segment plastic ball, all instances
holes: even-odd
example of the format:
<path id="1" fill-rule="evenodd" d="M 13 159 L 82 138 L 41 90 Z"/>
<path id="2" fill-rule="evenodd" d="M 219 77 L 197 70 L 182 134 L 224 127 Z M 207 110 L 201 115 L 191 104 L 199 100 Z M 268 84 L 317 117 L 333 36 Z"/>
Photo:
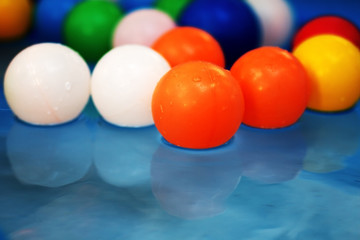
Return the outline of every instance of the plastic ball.
<path id="1" fill-rule="evenodd" d="M 294 20 L 292 14 L 292 10 L 286 0 L 274 0 L 270 1 L 266 0 L 246 0 L 253 9 L 260 21 L 262 29 L 262 38 L 261 45 L 266 46 L 285 46 L 289 41 L 293 31 L 294 27 Z"/>
<path id="2" fill-rule="evenodd" d="M 286 127 L 295 123 L 305 111 L 309 96 L 309 80 L 303 67 L 299 61 L 291 54 L 285 50 L 275 47 L 261 47 L 245 54 L 235 62 L 231 69 L 231 73 L 239 82 L 243 91 L 245 104 L 244 124 L 254 127 L 268 129 Z"/>
<path id="3" fill-rule="evenodd" d="M 177 1 L 171 0 L 157 0 L 155 6 L 156 8 L 161 10 L 169 14 L 173 19 L 177 20 L 186 6 L 193 0 L 175 0 Z"/>
<path id="4" fill-rule="evenodd" d="M 78 54 L 68 47 L 59 44 L 51 43 L 44 43 L 31 46 L 20 52 L 11 62 L 6 71 L 4 81 L 4 90 L 6 99 L 10 107 L 16 116 L 22 120 L 29 123 L 39 125 L 51 125 L 64 123 L 75 119 L 81 112 L 85 106 L 89 98 L 90 90 L 90 72 L 88 67 L 84 60 Z"/>
<path id="5" fill-rule="evenodd" d="M 216 65 L 210 63 L 198 61 L 189 62 L 173 67 L 168 73 L 163 76 L 157 85 L 152 97 L 152 112 L 155 125 L 164 138 L 171 144 L 185 148 L 200 149 L 213 148 L 224 144 L 231 139 L 239 127 L 243 118 L 244 106 L 244 102 L 242 92 L 238 83 L 230 73 L 230 72 Z"/>
<path id="6" fill-rule="evenodd" d="M 93 72 L 91 90 L 92 98 L 97 109 L 102 116 L 106 121 L 115 125 L 126 127 L 141 127 L 153 124 L 151 109 L 151 97 L 157 83 L 160 79 L 170 68 L 166 60 L 159 54 L 150 48 L 142 45 L 124 45 L 113 49 L 106 54 L 97 64 Z"/>
<path id="7" fill-rule="evenodd" d="M 360 53 L 358 48 L 349 41 L 341 37 L 334 35 L 319 35 L 310 38 L 301 43 L 294 51 L 294 55 L 298 58 L 305 68 L 310 78 L 311 88 L 310 99 L 307 107 L 314 110 L 328 112 L 345 110 L 353 106 L 357 101 L 359 97 L 360 81 Z"/>
<path id="8" fill-rule="evenodd" d="M 34 17 L 34 26 L 36 33 L 41 40 L 51 41 L 56 42 L 63 42 L 63 24 L 67 15 L 74 7 L 77 4 L 84 0 L 40 0 L 36 5 Z"/>
<path id="9" fill-rule="evenodd" d="M 111 45 L 114 28 L 122 16 L 122 13 L 116 4 L 108 1 L 84 1 L 76 6 L 69 14 L 65 21 L 64 30 L 65 43 L 72 48 L 80 53 L 87 61 L 94 62 L 98 61 L 105 53 L 111 49 Z"/>
<path id="10" fill-rule="evenodd" d="M 177 27 L 167 32 L 158 38 L 152 46 L 152 48 L 158 52 L 166 58 L 172 67 L 185 62 L 197 60 L 205 61 L 213 63 L 218 65 L 223 68 L 225 64 L 224 54 L 221 47 L 217 41 L 208 33 L 200 29 L 192 27 Z"/>
<path id="11" fill-rule="evenodd" d="M 141 9 L 128 14 L 119 22 L 116 28 L 113 39 L 113 45 L 114 47 L 126 44 L 139 44 L 147 46 L 150 46 L 163 34 L 176 26 L 176 23 L 165 13 L 161 11 L 153 9 Z"/>
<path id="12" fill-rule="evenodd" d="M 218 40 L 225 54 L 227 66 L 231 66 L 240 56 L 250 50 L 259 46 L 260 42 L 260 25 L 254 12 L 246 2 L 237 0 L 193 0 L 184 10 L 179 19 L 179 25 L 186 26 L 193 26 L 205 30 Z"/>
<path id="13" fill-rule="evenodd" d="M 293 47 L 294 49 L 301 43 L 307 39 L 314 36 L 322 34 L 331 34 L 339 36 L 345 38 L 350 41 L 360 49 L 360 32 L 358 28 L 351 22 L 344 18 L 337 16 L 323 16 L 314 19 L 305 24 L 302 28 L 298 31 L 293 40 Z"/>
<path id="14" fill-rule="evenodd" d="M 9 40 L 18 38 L 23 36 L 28 30 L 31 24 L 32 4 L 30 0 L 0 0 L 0 40 Z"/>

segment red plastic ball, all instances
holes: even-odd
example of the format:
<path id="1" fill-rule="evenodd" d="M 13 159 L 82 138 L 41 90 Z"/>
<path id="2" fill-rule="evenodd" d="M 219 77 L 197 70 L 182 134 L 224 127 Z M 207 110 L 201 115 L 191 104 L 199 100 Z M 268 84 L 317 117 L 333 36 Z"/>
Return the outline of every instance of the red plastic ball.
<path id="1" fill-rule="evenodd" d="M 311 37 L 322 34 L 330 34 L 339 36 L 345 38 L 351 42 L 360 49 L 360 32 L 358 28 L 351 22 L 344 18 L 336 16 L 323 16 L 314 19 L 305 24 L 302 28 L 298 31 L 293 40 L 293 50 L 301 43 L 305 40 Z"/>
<path id="2" fill-rule="evenodd" d="M 302 65 L 292 54 L 285 50 L 275 47 L 261 47 L 246 53 L 235 62 L 231 69 L 231 73 L 240 83 L 244 96 L 245 105 L 244 124 L 254 127 L 268 129 L 286 127 L 295 123 L 300 117 L 306 108 L 309 97 L 309 79 Z"/>

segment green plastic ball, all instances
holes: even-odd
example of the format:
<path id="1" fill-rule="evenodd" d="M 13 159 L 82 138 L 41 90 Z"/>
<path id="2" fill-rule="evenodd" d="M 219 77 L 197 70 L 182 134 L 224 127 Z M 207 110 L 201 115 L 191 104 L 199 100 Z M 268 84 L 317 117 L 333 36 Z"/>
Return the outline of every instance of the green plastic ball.
<path id="1" fill-rule="evenodd" d="M 156 8 L 165 12 L 171 16 L 174 20 L 177 20 L 185 7 L 193 0 L 157 0 L 155 4 L 155 6 Z"/>
<path id="2" fill-rule="evenodd" d="M 123 13 L 115 3 L 109 1 L 93 0 L 87 0 L 75 6 L 73 10 L 69 14 L 65 21 L 64 28 L 64 37 L 65 43 L 76 51 L 81 55 L 89 62 L 97 62 L 105 53 L 111 49 L 112 36 L 116 25 L 123 15 Z"/>

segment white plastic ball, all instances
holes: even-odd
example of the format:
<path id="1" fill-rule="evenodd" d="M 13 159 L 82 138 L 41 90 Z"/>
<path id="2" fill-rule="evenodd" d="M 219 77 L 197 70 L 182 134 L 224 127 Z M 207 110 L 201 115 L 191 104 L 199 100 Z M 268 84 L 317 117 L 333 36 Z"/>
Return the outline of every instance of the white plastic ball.
<path id="1" fill-rule="evenodd" d="M 38 125 L 52 125 L 64 123 L 75 119 L 81 112 L 87 103 L 90 93 L 90 71 L 86 63 L 79 54 L 64 45 L 52 43 L 42 43 L 28 47 L 15 56 L 9 65 L 6 71 L 4 81 L 4 90 L 6 99 L 14 114 L 20 119 L 28 123 Z"/>
<path id="2" fill-rule="evenodd" d="M 262 46 L 278 46 L 283 47 L 290 38 L 292 34 L 294 27 L 294 20 L 292 14 L 292 10 L 286 0 L 246 0 L 252 8 L 258 17 L 260 21 L 262 28 Z"/>
<path id="3" fill-rule="evenodd" d="M 94 103 L 98 111 L 106 121 L 118 126 L 127 127 L 142 127 L 154 124 L 151 111 L 151 101 L 153 92 L 159 80 L 166 72 L 170 70 L 170 65 L 160 54 L 148 47 L 140 45 L 124 45 L 113 49 L 100 59 L 93 72 L 91 84 L 91 92 Z"/>
<path id="4" fill-rule="evenodd" d="M 113 47 L 129 44 L 138 44 L 146 46 L 150 46 L 162 35 L 176 26 L 176 24 L 172 18 L 168 15 L 160 10 L 154 9 L 141 9 L 132 12 L 123 17 L 116 27 L 113 38 Z"/>

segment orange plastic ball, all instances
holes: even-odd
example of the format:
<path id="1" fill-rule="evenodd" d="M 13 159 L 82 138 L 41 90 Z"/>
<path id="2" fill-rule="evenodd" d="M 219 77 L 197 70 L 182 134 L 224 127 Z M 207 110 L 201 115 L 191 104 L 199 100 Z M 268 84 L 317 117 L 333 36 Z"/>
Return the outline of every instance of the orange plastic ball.
<path id="1" fill-rule="evenodd" d="M 155 50 L 165 57 L 172 67 L 177 65 L 183 63 L 190 61 L 204 61 L 212 63 L 217 65 L 221 67 L 225 67 L 225 61 L 224 54 L 221 47 L 215 38 L 205 31 L 197 28 L 191 27 L 177 27 L 169 31 L 164 34 L 156 40 L 152 47 Z"/>
<path id="2" fill-rule="evenodd" d="M 254 127 L 268 129 L 286 127 L 295 123 L 305 111 L 309 97 L 309 80 L 305 70 L 299 61 L 291 54 L 287 51 L 276 47 L 262 47 L 257 49 L 250 51 L 239 58 L 231 68 L 231 73 L 239 82 L 243 91 L 245 104 L 244 124 Z"/>
<path id="3" fill-rule="evenodd" d="M 32 8 L 32 4 L 30 0 L 0 0 L 0 40 L 8 40 L 18 38 L 24 35 L 30 27 L 31 21 Z"/>
<path id="4" fill-rule="evenodd" d="M 153 94 L 152 103 L 152 112 L 155 125 L 164 138 L 169 142 L 177 146 L 194 149 L 203 149 L 216 147 L 228 142 L 236 132 L 242 121 L 244 109 L 244 102 L 241 89 L 236 79 L 232 76 L 230 72 L 216 65 L 207 62 L 197 61 L 192 61 L 177 66 L 173 68 L 161 78 Z"/>

